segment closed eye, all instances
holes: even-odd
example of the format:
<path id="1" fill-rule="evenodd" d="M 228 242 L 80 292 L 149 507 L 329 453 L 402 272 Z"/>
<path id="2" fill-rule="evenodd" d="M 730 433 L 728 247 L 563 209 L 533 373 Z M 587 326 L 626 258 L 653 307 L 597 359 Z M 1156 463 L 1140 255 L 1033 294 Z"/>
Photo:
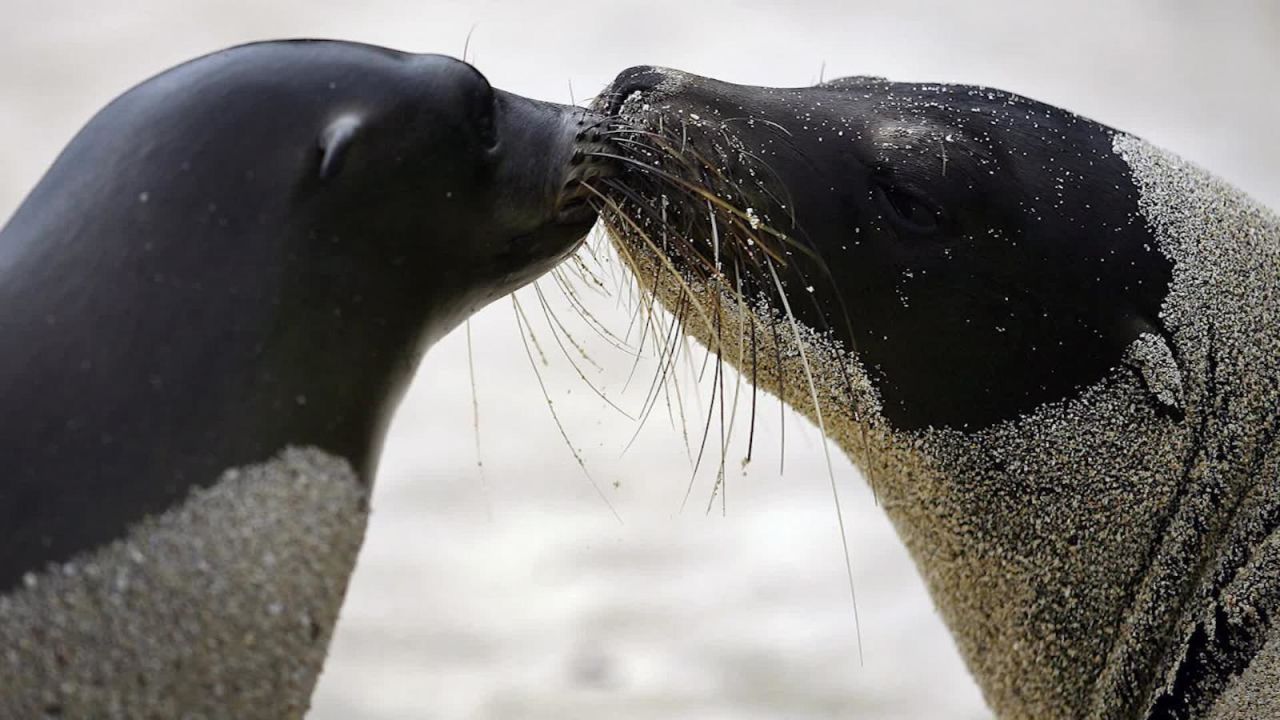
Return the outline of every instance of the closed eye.
<path id="1" fill-rule="evenodd" d="M 894 223 L 907 232 L 920 235 L 930 235 L 939 231 L 944 223 L 945 216 L 943 210 L 925 195 L 914 190 L 893 184 L 885 178 L 878 178 L 873 181 L 873 192 L 884 213 L 888 215 Z"/>

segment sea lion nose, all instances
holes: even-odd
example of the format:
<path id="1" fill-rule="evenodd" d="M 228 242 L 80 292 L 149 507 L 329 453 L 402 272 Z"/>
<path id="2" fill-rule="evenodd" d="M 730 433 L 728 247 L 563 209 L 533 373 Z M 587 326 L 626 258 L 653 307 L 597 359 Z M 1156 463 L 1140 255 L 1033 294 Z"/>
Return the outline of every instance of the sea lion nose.
<path id="1" fill-rule="evenodd" d="M 653 90 L 661 83 L 670 77 L 670 72 L 664 68 L 654 66 L 642 65 L 629 68 L 619 73 L 605 94 L 607 99 L 606 110 L 607 114 L 617 114 L 626 100 L 636 92 L 644 92 Z"/>
<path id="2" fill-rule="evenodd" d="M 609 118 L 589 110 L 576 113 L 573 149 L 565 173 L 557 203 L 559 218 L 579 218 L 595 213 L 592 207 L 601 196 L 600 191 L 596 186 L 602 179 L 616 175 L 619 171 L 616 160 L 617 150 L 610 144 Z"/>

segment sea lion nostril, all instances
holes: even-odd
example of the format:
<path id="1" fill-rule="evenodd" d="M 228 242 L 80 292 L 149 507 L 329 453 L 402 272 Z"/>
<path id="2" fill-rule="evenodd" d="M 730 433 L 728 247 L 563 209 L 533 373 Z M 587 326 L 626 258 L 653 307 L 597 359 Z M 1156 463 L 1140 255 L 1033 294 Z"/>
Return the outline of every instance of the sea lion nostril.
<path id="1" fill-rule="evenodd" d="M 654 90 L 667 76 L 659 68 L 652 66 L 636 66 L 622 71 L 615 79 L 611 86 L 609 101 L 606 106 L 608 114 L 615 115 L 620 111 L 626 100 L 636 92 L 644 92 Z"/>

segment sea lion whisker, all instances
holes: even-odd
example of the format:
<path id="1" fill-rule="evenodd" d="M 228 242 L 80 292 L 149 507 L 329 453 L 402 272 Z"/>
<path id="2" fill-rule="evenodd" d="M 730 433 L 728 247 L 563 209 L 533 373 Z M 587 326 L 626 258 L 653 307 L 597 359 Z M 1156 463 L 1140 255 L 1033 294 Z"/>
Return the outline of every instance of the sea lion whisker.
<path id="1" fill-rule="evenodd" d="M 760 187 L 775 204 L 785 208 L 793 228 L 796 224 L 795 213 L 795 204 L 786 185 L 771 164 L 755 153 L 748 151 L 736 138 L 728 136 L 723 128 L 721 133 L 726 139 L 726 143 L 734 148 L 736 153 L 744 155 L 757 163 L 771 175 L 775 182 L 771 184 L 766 184 L 759 180 Z M 713 162 L 695 148 L 687 148 L 682 151 L 674 149 L 668 142 L 669 138 L 656 133 L 648 132 L 649 136 L 654 138 L 670 154 L 680 153 L 681 157 L 691 153 L 698 162 L 696 167 L 686 166 L 692 169 L 701 169 L 711 173 L 723 184 L 733 189 L 742 197 L 747 197 L 751 194 L 729 175 L 720 169 L 721 165 L 730 165 L 728 156 L 722 157 L 723 163 Z M 785 201 L 777 196 L 771 188 L 776 186 L 788 194 Z M 778 127 L 789 135 L 785 128 Z"/>
<path id="2" fill-rule="evenodd" d="M 473 23 L 469 29 L 465 38 L 461 61 L 474 64 L 474 59 L 469 57 L 470 44 L 473 36 L 478 26 L 478 23 Z"/>
<path id="3" fill-rule="evenodd" d="M 472 405 L 473 434 L 476 457 L 476 466 L 484 502 L 487 519 L 493 520 L 493 511 L 491 494 L 486 474 L 484 470 L 480 424 L 480 415 L 474 357 L 471 321 L 469 317 L 464 325 L 467 351 L 467 359 Z"/>
<path id="4" fill-rule="evenodd" d="M 712 357 L 719 355 L 719 351 L 718 342 L 713 338 L 705 344 L 703 351 L 703 359 L 697 375 L 697 382 L 701 385 L 705 380 L 706 371 Z M 713 323 L 708 329 L 713 335 L 715 326 Z M 718 296 L 713 296 L 713 301 L 718 302 Z M 715 317 L 718 317 L 718 313 Z"/>
<path id="5" fill-rule="evenodd" d="M 686 491 L 679 510 L 683 512 L 689 500 L 705 451 L 716 405 L 716 396 L 714 390 L 710 395 L 710 404 L 707 411 L 707 416 L 697 454 Z M 705 372 L 705 359 L 703 371 Z"/>
<path id="6" fill-rule="evenodd" d="M 532 346 L 532 350 L 536 352 L 540 367 L 549 367 L 550 363 L 547 355 L 531 325 L 525 320 L 525 326 L 528 330 L 528 340 Z M 512 297 L 518 315 L 523 319 L 523 314 L 519 304 L 515 292 Z"/>
<path id="7" fill-rule="evenodd" d="M 796 227 L 795 204 L 789 188 L 780 175 L 771 164 L 758 154 L 747 149 L 736 136 L 729 136 L 726 129 L 722 129 L 721 135 L 726 138 L 726 143 L 733 145 L 736 153 L 749 159 L 772 176 L 774 183 L 766 183 L 762 180 L 757 180 L 758 186 L 775 205 L 786 210 L 791 221 L 791 227 Z M 733 181 L 732 177 L 713 167 L 718 174 L 732 184 L 743 197 L 747 197 L 747 192 L 741 185 Z M 786 195 L 785 200 L 777 196 L 774 191 L 775 187 L 781 189 Z"/>
<path id="8" fill-rule="evenodd" d="M 672 431 L 684 429 L 677 425 L 676 414 L 675 410 L 673 409 L 672 394 L 670 383 L 667 378 L 663 378 L 661 387 L 667 411 L 669 425 Z M 680 399 L 677 393 L 676 398 L 677 405 Z M 681 412 L 680 419 L 683 424 L 683 415 Z"/>
<path id="9" fill-rule="evenodd" d="M 687 307 L 687 299 L 683 294 L 677 304 L 677 323 L 676 332 L 670 340 L 672 347 L 671 367 L 664 382 L 664 387 L 671 386 L 677 402 L 677 409 L 680 419 L 680 428 L 687 459 L 692 466 L 693 456 L 690 443 L 686 415 L 684 411 L 681 387 L 678 376 L 678 372 L 672 373 L 679 360 L 680 351 L 686 347 L 687 339 L 683 333 L 684 314 Z"/>
<path id="10" fill-rule="evenodd" d="M 689 304 L 687 295 L 682 292 L 680 298 L 675 302 L 676 308 L 672 315 L 673 324 L 669 331 L 659 352 L 660 361 L 655 373 L 655 379 L 659 381 L 663 392 L 669 401 L 670 395 L 674 393 L 680 418 L 680 428 L 687 457 L 692 466 L 693 459 L 688 434 L 687 422 L 681 386 L 676 368 L 682 354 L 688 356 L 681 350 L 687 350 L 687 339 L 684 332 L 684 322 Z M 637 433 L 628 444 L 628 448 L 635 440 Z"/>
<path id="11" fill-rule="evenodd" d="M 638 148 L 647 155 L 651 154 L 658 160 L 669 160 L 682 167 L 691 171 L 696 171 L 708 166 L 707 160 L 695 151 L 687 151 L 683 153 L 669 144 L 669 139 L 656 133 L 630 130 L 616 130 L 602 133 L 609 138 L 609 144 L 628 146 Z M 638 138 L 644 138 L 654 140 L 655 144 L 641 142 Z"/>
<path id="12" fill-rule="evenodd" d="M 720 120 L 721 123 L 726 124 L 733 122 L 758 123 L 766 125 L 778 130 L 788 137 L 794 137 L 794 134 L 783 126 L 776 122 L 757 115 L 751 115 L 747 116 L 739 116 L 727 117 Z"/>
<path id="13" fill-rule="evenodd" d="M 776 375 L 775 381 L 777 385 L 779 402 L 779 477 L 785 474 L 786 427 L 787 389 L 782 352 L 782 344 L 778 326 L 780 322 L 776 313 L 770 313 L 769 318 L 775 356 L 774 360 Z"/>
<path id="14" fill-rule="evenodd" d="M 639 350 L 631 347 L 621 338 L 616 335 L 591 312 L 577 295 L 571 283 L 565 282 L 561 276 L 552 274 L 552 277 L 558 288 L 576 314 L 600 337 L 607 343 L 624 353 L 631 354 L 639 352 Z"/>
<path id="15" fill-rule="evenodd" d="M 687 158 L 676 154 L 676 151 L 664 146 L 656 146 L 641 142 L 631 137 L 617 137 L 610 140 L 610 145 L 622 150 L 629 150 L 638 147 L 640 157 L 631 158 L 646 167 L 659 167 L 663 160 L 671 161 L 678 167 L 691 173 L 700 170 L 703 166 L 694 162 L 697 158 Z M 652 161 L 655 165 L 645 161 Z"/>
<path id="16" fill-rule="evenodd" d="M 747 318 L 750 327 L 751 369 L 751 396 L 749 429 L 746 454 L 743 462 L 744 466 L 749 464 L 752 459 L 756 422 L 758 383 L 758 370 L 756 324 L 754 313 L 743 313 Z"/>
<path id="17" fill-rule="evenodd" d="M 638 210 L 662 229 L 662 246 L 659 250 L 665 255 L 671 252 L 668 243 L 674 239 L 677 243 L 683 255 L 700 265 L 705 265 L 707 273 L 699 273 L 705 276 L 711 274 L 712 268 L 710 261 L 705 259 L 694 244 L 686 238 L 690 235 L 687 231 L 672 227 L 667 215 L 666 205 L 656 211 L 633 189 L 610 181 L 605 185 L 612 191 L 616 192 L 636 204 Z M 605 214 L 606 225 L 613 214 L 610 208 Z M 639 227 L 633 220 L 632 224 Z"/>
<path id="18" fill-rule="evenodd" d="M 670 252 L 668 244 L 673 237 L 681 244 L 680 249 L 686 251 L 696 259 L 696 247 L 685 238 L 687 233 L 671 227 L 665 205 L 657 210 L 632 188 L 607 180 L 606 187 L 634 203 L 638 211 L 662 230 L 662 243 L 661 252 L 666 253 Z M 612 216 L 612 208 L 606 208 L 605 217 Z M 638 223 L 632 223 L 638 228 Z"/>
<path id="19" fill-rule="evenodd" d="M 821 262 L 821 258 L 810 248 L 795 241 L 789 235 L 760 222 L 758 218 L 753 219 L 747 212 L 736 207 L 710 192 L 705 188 L 662 170 L 645 164 L 630 158 L 612 153 L 593 152 L 588 155 L 632 164 L 646 172 L 659 176 L 671 182 L 697 196 L 713 204 L 755 231 L 761 231 L 783 242 L 789 247 L 800 251 L 813 260 Z M 757 245 L 778 264 L 787 265 L 786 257 L 777 253 L 766 243 L 757 241 Z M 609 187 L 616 187 L 616 183 L 609 183 Z"/>
<path id="20" fill-rule="evenodd" d="M 719 408 L 720 460 L 705 514 L 709 514 L 720 491 L 723 480 L 725 431 L 725 399 L 723 389 L 723 348 L 722 329 L 723 323 L 722 292 L 713 292 L 712 299 L 715 305 L 715 325 L 712 331 L 714 346 L 708 345 L 706 358 L 709 360 L 714 354 L 714 370 L 711 386 L 711 394 L 713 398 L 712 409 L 717 406 L 717 399 Z M 715 234 L 713 221 L 713 236 Z"/>
<path id="21" fill-rule="evenodd" d="M 636 346 L 642 349 L 654 319 L 654 309 L 657 305 L 657 291 L 662 265 L 655 264 L 653 270 L 654 277 L 647 295 L 637 307 L 637 314 L 645 319 L 641 327 L 641 333 Z M 636 356 L 623 387 L 623 393 L 629 388 L 639 366 L 639 355 Z"/>
<path id="22" fill-rule="evenodd" d="M 666 408 L 669 426 L 672 431 L 677 429 L 675 414 L 672 405 L 671 390 L 667 374 L 666 364 L 661 364 L 655 369 L 654 402 L 657 403 L 657 396 L 660 392 Z M 669 336 L 665 338 L 658 354 L 665 359 L 667 354 L 673 351 L 679 346 L 673 343 L 673 338 Z M 678 321 L 672 313 L 672 333 L 678 328 Z M 667 359 L 667 363 L 672 362 Z"/>
<path id="23" fill-rule="evenodd" d="M 595 270 L 591 269 L 581 256 L 584 252 L 595 265 L 596 269 L 602 271 L 606 269 L 606 265 L 597 248 L 592 242 L 584 242 L 578 251 L 571 257 L 582 266 L 583 271 L 587 273 L 594 282 L 602 288 L 605 288 L 605 284 Z M 597 199 L 592 198 L 593 207 L 598 213 L 601 209 Z M 598 242 L 600 238 L 599 230 L 594 230 L 593 234 Z"/>
<path id="24" fill-rule="evenodd" d="M 562 275 L 571 272 L 591 291 L 602 297 L 610 297 L 610 293 L 603 280 L 587 264 L 583 258 L 584 254 L 594 259 L 594 252 L 586 242 L 561 265 L 556 267 L 553 271 L 560 271 Z M 560 270 L 567 265 L 568 271 Z"/>
<path id="25" fill-rule="evenodd" d="M 737 318 L 745 317 L 747 308 L 743 291 L 743 280 L 738 261 L 735 257 L 734 264 L 734 273 L 736 284 L 734 295 L 737 305 Z M 742 372 L 736 372 L 735 377 L 734 395 L 730 415 L 729 438 L 732 439 L 734 429 L 736 424 L 737 414 L 743 376 Z M 737 322 L 738 336 L 738 347 L 736 357 L 738 363 L 742 362 L 745 350 L 746 330 L 742 322 Z"/>
<path id="26" fill-rule="evenodd" d="M 614 200 L 593 187 L 589 189 L 601 198 L 611 210 L 610 216 L 621 219 L 624 225 L 630 228 L 633 233 L 643 241 L 654 255 L 666 268 L 670 272 L 673 279 L 689 294 L 691 303 L 701 319 L 711 326 L 708 314 L 698 301 L 692 289 L 676 269 L 670 258 L 666 257 L 643 229 L 624 213 Z M 624 253 L 633 267 L 640 267 L 629 251 L 624 249 Z M 624 248 L 624 244 L 616 244 L 615 247 Z"/>
<path id="27" fill-rule="evenodd" d="M 704 277 L 715 276 L 715 269 L 712 258 L 707 258 L 697 250 L 697 246 L 689 238 L 693 234 L 685 230 L 673 229 L 667 239 L 673 238 L 679 242 L 681 249 L 686 250 L 687 260 L 706 266 Z M 757 239 L 747 229 L 746 232 L 755 246 L 760 248 L 763 255 L 770 257 L 781 264 L 786 265 L 785 258 L 777 251 L 771 249 L 769 245 Z M 759 261 L 749 252 L 743 254 L 740 249 L 744 246 L 735 243 L 735 253 L 749 262 L 758 269 L 764 270 Z M 726 217 L 731 227 L 740 230 L 745 230 L 745 226 L 734 217 Z M 644 215 L 652 216 L 652 209 L 642 204 L 639 208 Z M 614 189 L 622 195 L 635 192 L 628 188 L 619 187 Z M 699 200 L 707 197 L 705 193 L 693 193 Z M 613 213 L 608 211 L 605 215 L 606 224 Z M 665 218 L 658 221 L 660 225 L 668 223 Z M 732 237 L 736 238 L 740 237 L 736 233 Z"/>
<path id="28" fill-rule="evenodd" d="M 603 136 L 606 131 L 600 131 L 599 128 L 608 126 L 612 123 L 616 122 L 617 118 L 606 116 L 593 116 L 591 123 L 584 125 L 579 134 L 580 138 L 585 139 L 595 139 L 587 137 L 586 133 L 593 133 L 597 136 Z"/>
<path id="29" fill-rule="evenodd" d="M 719 226 L 716 220 L 716 215 L 714 207 L 707 201 L 708 220 L 711 228 L 713 252 L 713 265 L 714 271 L 718 280 L 726 279 L 723 274 L 723 266 L 720 254 L 720 237 Z"/>
<path id="30" fill-rule="evenodd" d="M 622 518 L 589 471 L 580 452 L 573 444 L 556 410 L 530 345 L 530 339 L 536 345 L 532 329 L 515 294 L 511 294 L 511 299 L 516 312 L 516 321 L 527 356 L 554 422 L 563 439 L 580 469 L 592 488 L 619 524 L 625 524 Z"/>
<path id="31" fill-rule="evenodd" d="M 621 455 L 626 454 L 637 440 L 657 402 L 658 390 L 666 387 L 666 379 L 676 360 L 673 350 L 678 346 L 672 342 L 679 327 L 679 317 L 672 314 L 671 324 L 664 344 L 660 349 L 657 368 L 644 402 L 638 424 L 629 441 L 625 445 Z"/>
<path id="32" fill-rule="evenodd" d="M 816 422 L 823 437 L 822 446 L 838 522 L 841 544 L 844 554 L 858 642 L 859 662 L 863 663 L 863 654 L 860 625 L 851 556 L 848 546 L 846 527 L 832 460 L 830 455 L 829 440 L 815 381 L 799 326 L 791 309 L 783 286 L 772 264 L 768 265 L 770 273 L 794 336 L 801 363 L 814 407 Z"/>
<path id="33" fill-rule="evenodd" d="M 553 335 L 557 334 L 556 329 L 561 333 L 582 358 L 598 371 L 604 371 L 602 367 L 593 359 L 582 344 L 577 340 L 560 319 L 548 301 L 539 281 L 535 281 L 531 286 L 547 318 L 549 326 L 554 322 Z M 553 282 L 558 284 L 568 282 L 564 277 L 553 277 Z M 565 353 L 567 357 L 570 353 Z"/>
<path id="34" fill-rule="evenodd" d="M 723 356 L 723 324 L 724 310 L 720 306 L 724 298 L 723 286 L 722 291 L 715 294 L 717 309 L 715 376 L 713 383 L 713 393 L 718 390 L 720 403 L 721 454 L 716 483 L 708 502 L 707 513 L 711 511 L 718 489 L 721 502 L 722 513 L 726 511 L 727 495 L 727 482 L 726 468 L 729 447 L 732 441 L 741 389 L 742 373 L 736 373 L 732 405 L 728 405 L 725 398 Z M 745 306 L 742 290 L 742 278 L 735 259 L 735 286 L 732 297 L 738 308 L 738 317 L 742 317 L 743 310 Z M 744 330 L 741 323 L 737 323 L 738 327 L 738 345 L 736 357 L 741 360 L 744 349 Z"/>
<path id="35" fill-rule="evenodd" d="M 657 147 L 640 143 L 632 139 L 623 137 L 614 138 L 611 142 L 637 146 L 663 154 L 666 158 L 675 160 L 685 168 L 695 173 L 702 171 L 710 173 L 721 183 L 732 189 L 745 198 L 748 194 L 739 183 L 720 169 L 721 164 L 712 161 L 695 148 L 678 149 L 670 144 L 671 138 L 655 133 L 631 131 L 622 135 L 642 135 L 657 142 Z M 772 173 L 772 168 L 756 155 L 740 150 L 758 162 Z M 689 155 L 696 162 L 690 162 Z M 788 204 L 777 200 L 778 204 Z M 785 185 L 778 184 L 785 189 Z"/>
<path id="36" fill-rule="evenodd" d="M 806 244 L 793 240 L 790 235 L 774 232 L 774 236 L 781 238 L 790 247 L 798 249 L 819 267 L 833 287 L 838 287 L 824 258 L 815 252 Z M 768 249 L 762 238 L 752 230 L 753 218 L 747 213 L 737 208 L 727 209 L 736 223 L 736 227 L 762 247 Z M 793 225 L 795 224 L 794 202 L 783 203 L 768 187 L 761 184 L 766 192 L 777 204 L 786 206 Z M 786 187 L 770 164 L 765 162 L 753 153 L 747 154 L 774 176 L 778 187 Z M 848 309 L 843 302 L 843 298 L 836 294 L 840 301 L 840 313 L 848 329 L 850 322 Z M 704 166 L 721 178 L 726 177 L 715 167 L 718 163 L 712 163 L 702 158 Z M 726 143 L 735 147 L 735 151 L 740 153 L 747 152 L 738 147 L 739 143 L 722 132 L 726 139 Z M 730 183 L 738 188 L 738 193 L 745 196 L 747 192 L 734 183 Z M 748 254 L 748 259 L 758 267 L 758 260 Z M 780 253 L 769 252 L 774 258 L 780 260 Z M 765 226 L 766 231 L 773 230 Z"/>
<path id="37" fill-rule="evenodd" d="M 722 512 L 724 512 L 724 504 L 726 495 L 725 480 L 725 458 L 727 454 L 725 420 L 724 369 L 722 356 L 717 352 L 715 364 L 715 372 L 712 385 L 712 396 L 718 397 L 720 441 L 720 459 L 717 470 L 716 478 L 704 514 L 709 515 L 718 495 L 722 502 Z"/>
<path id="38" fill-rule="evenodd" d="M 560 337 L 561 332 L 578 353 L 598 370 L 603 370 L 576 341 L 552 310 L 536 280 L 533 284 L 536 295 L 542 308 L 553 337 L 568 362 L 580 379 L 599 397 L 610 407 L 631 421 L 636 420 L 633 416 L 614 402 L 587 377 L 568 351 Z"/>

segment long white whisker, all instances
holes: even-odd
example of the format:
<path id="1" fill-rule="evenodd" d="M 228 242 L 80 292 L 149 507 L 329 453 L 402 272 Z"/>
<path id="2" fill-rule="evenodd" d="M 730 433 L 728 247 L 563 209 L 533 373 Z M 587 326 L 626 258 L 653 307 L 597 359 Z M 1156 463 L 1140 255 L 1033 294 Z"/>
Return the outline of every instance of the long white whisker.
<path id="1" fill-rule="evenodd" d="M 822 446 L 829 477 L 837 516 L 841 542 L 845 560 L 851 599 L 853 606 L 860 664 L 864 662 L 862 642 L 851 556 L 848 546 L 847 535 L 841 503 L 830 453 L 829 442 L 816 386 L 798 324 L 792 311 L 783 286 L 771 261 L 766 263 L 794 334 L 802 365 L 814 407 L 816 420 L 823 437 Z"/>

